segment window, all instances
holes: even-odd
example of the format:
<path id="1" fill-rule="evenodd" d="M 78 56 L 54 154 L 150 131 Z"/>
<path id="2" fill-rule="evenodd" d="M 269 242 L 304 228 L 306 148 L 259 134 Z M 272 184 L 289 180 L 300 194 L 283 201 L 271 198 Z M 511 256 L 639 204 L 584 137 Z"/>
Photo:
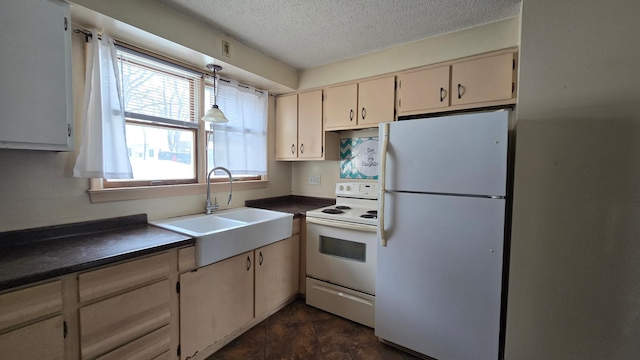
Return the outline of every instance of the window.
<path id="1" fill-rule="evenodd" d="M 197 183 L 197 140 L 199 115 L 200 111 L 199 102 L 202 83 L 201 74 L 127 49 L 118 48 L 118 63 L 124 103 L 126 124 L 126 137 L 129 155 L 133 171 L 134 180 L 104 180 L 104 187 L 115 187 L 191 183 Z"/>
<path id="2" fill-rule="evenodd" d="M 217 104 L 230 122 L 221 124 L 215 123 L 207 132 L 207 174 L 214 166 L 223 166 L 229 169 L 233 175 L 234 179 L 258 179 L 267 174 L 267 115 L 268 95 L 266 91 L 258 90 L 252 87 L 240 84 L 233 80 L 219 78 L 217 82 Z M 214 97 L 213 84 L 208 82 L 205 86 L 205 110 L 213 104 Z M 221 178 L 226 179 L 226 175 L 221 174 L 211 179 Z"/>
<path id="3" fill-rule="evenodd" d="M 204 175 L 215 166 L 223 166 L 232 171 L 234 181 L 262 180 L 267 178 L 267 117 L 268 93 L 227 79 L 216 83 L 217 103 L 230 121 L 225 124 L 216 124 L 212 127 L 200 121 L 203 111 L 213 104 L 213 82 L 205 74 L 156 57 L 119 46 L 117 51 L 119 78 L 121 83 L 125 114 L 125 125 L 128 154 L 133 170 L 133 179 L 123 180 L 96 179 L 93 186 L 92 201 L 105 201 L 154 196 L 149 194 L 162 194 L 156 185 L 172 185 L 205 183 Z M 134 187 L 145 192 L 99 193 L 100 188 L 129 188 Z M 212 181 L 227 182 L 227 175 L 222 172 L 212 175 Z M 265 186 L 255 182 L 245 182 L 246 189 Z M 193 194 L 186 186 L 183 193 Z"/>

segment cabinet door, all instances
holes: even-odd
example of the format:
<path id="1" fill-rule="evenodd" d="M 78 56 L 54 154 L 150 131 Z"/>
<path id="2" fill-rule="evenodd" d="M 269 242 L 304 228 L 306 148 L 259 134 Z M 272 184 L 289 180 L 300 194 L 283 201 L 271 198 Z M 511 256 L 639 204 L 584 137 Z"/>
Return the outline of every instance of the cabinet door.
<path id="1" fill-rule="evenodd" d="M 326 90 L 326 104 L 325 102 L 326 120 L 325 129 L 344 129 L 357 124 L 357 93 L 358 91 L 357 84 L 351 84 L 334 87 L 331 87 Z"/>
<path id="2" fill-rule="evenodd" d="M 15 360 L 64 360 L 64 340 L 63 319 L 61 315 L 56 317 L 33 324 L 2 335 L 0 335 L 0 358 Z"/>
<path id="3" fill-rule="evenodd" d="M 514 95 L 515 85 L 514 80 L 515 54 L 511 53 L 510 53 L 453 64 L 452 69 L 452 89 L 451 105 L 458 105 L 511 99 Z"/>
<path id="4" fill-rule="evenodd" d="M 293 296 L 299 291 L 299 251 L 300 236 L 296 235 L 289 238 L 266 246 L 255 250 L 256 267 L 255 274 L 255 314 L 258 316 L 269 310 L 274 308 Z"/>
<path id="5" fill-rule="evenodd" d="M 394 119 L 395 78 L 393 76 L 384 78 L 365 81 L 358 84 L 358 125 L 364 125 L 368 124 L 376 126 L 381 122 L 386 122 L 395 120 Z"/>
<path id="6" fill-rule="evenodd" d="M 298 95 L 294 94 L 276 98 L 276 158 L 279 160 L 296 159 L 298 155 Z"/>
<path id="7" fill-rule="evenodd" d="M 0 44 L 0 85 L 0 107 L 3 113 L 0 123 L 0 148 L 73 151 L 73 133 L 71 73 L 71 24 L 69 3 L 57 0 L 3 0 L 0 4 Z"/>
<path id="8" fill-rule="evenodd" d="M 444 108 L 449 106 L 450 94 L 450 66 L 443 66 L 441 67 L 400 74 L 398 78 L 398 103 L 399 115 L 422 112 L 440 108 Z"/>
<path id="9" fill-rule="evenodd" d="M 307 159 L 311 158 L 322 159 L 323 151 L 323 137 L 322 114 L 322 89 L 310 92 L 302 93 L 298 95 L 298 132 L 299 146 L 298 157 Z"/>
<path id="10" fill-rule="evenodd" d="M 253 251 L 251 251 L 180 275 L 180 330 L 181 359 L 185 359 L 205 349 L 250 321 L 253 317 L 253 287 L 254 267 Z"/>

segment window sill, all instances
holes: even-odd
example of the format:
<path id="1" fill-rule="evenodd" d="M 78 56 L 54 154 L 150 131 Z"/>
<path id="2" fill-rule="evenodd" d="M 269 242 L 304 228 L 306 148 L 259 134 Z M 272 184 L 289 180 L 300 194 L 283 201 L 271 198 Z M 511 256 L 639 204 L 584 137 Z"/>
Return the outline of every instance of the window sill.
<path id="1" fill-rule="evenodd" d="M 171 185 L 128 188 L 93 189 L 89 190 L 90 199 L 91 203 L 96 203 L 118 201 L 147 199 L 163 197 L 177 196 L 200 195 L 206 194 L 206 184 L 199 183 L 197 184 Z M 254 181 L 233 182 L 233 190 L 246 190 L 264 188 L 268 186 L 269 180 L 258 180 Z M 229 182 L 222 183 L 211 183 L 211 193 L 228 191 L 229 187 Z"/>

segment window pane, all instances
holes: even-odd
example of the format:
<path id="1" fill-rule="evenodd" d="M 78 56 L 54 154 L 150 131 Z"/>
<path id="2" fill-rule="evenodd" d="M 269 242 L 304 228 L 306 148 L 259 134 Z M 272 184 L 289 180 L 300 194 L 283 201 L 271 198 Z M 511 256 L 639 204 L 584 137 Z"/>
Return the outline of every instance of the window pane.
<path id="1" fill-rule="evenodd" d="M 195 155 L 193 150 L 195 142 L 195 130 L 187 130 L 131 123 L 127 123 L 126 128 L 127 143 L 134 176 L 134 180 L 157 180 L 180 179 L 195 179 Z"/>
<path id="2" fill-rule="evenodd" d="M 160 71 L 122 59 L 121 64 L 121 72 L 125 111 L 135 113 L 169 119 L 192 122 L 194 121 L 194 97 L 195 91 L 193 79 Z"/>

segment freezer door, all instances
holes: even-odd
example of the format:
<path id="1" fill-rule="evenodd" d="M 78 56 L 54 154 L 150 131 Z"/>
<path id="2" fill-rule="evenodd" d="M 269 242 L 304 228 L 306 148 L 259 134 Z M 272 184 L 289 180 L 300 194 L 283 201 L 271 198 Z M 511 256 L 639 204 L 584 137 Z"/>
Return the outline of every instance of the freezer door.
<path id="1" fill-rule="evenodd" d="M 386 193 L 385 198 L 389 211 L 385 219 L 388 238 L 387 247 L 377 246 L 378 263 L 376 281 L 376 315 L 375 334 L 379 337 L 439 360 L 498 360 L 499 347 L 505 204 L 504 199 L 398 193 Z"/>
<path id="2" fill-rule="evenodd" d="M 387 162 L 385 175 L 386 189 L 393 190 L 438 193 L 505 196 L 506 190 L 508 126 L 509 111 L 499 111 L 497 112 L 478 113 L 453 116 L 401 121 L 389 124 Z M 380 139 L 384 139 L 380 126 Z"/>

